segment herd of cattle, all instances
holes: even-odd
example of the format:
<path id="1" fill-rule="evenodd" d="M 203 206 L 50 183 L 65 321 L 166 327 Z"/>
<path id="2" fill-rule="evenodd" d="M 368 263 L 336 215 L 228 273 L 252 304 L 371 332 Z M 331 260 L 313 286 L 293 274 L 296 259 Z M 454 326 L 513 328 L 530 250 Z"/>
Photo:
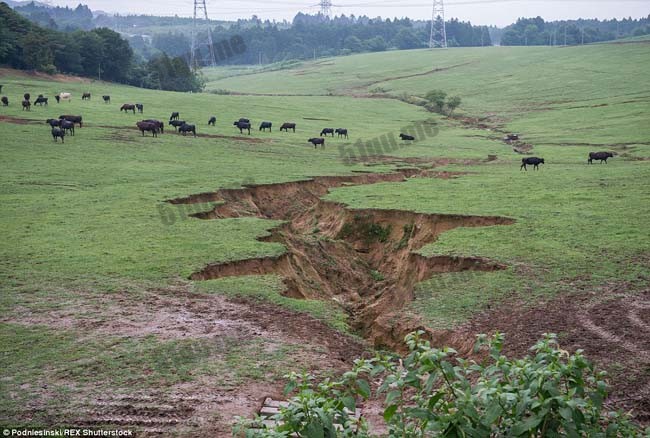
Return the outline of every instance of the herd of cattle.
<path id="1" fill-rule="evenodd" d="M 76 123 L 81 128 L 83 124 L 82 115 L 62 115 L 57 119 L 47 119 L 46 123 L 51 127 L 51 135 L 56 143 L 60 137 L 62 144 L 66 135 L 74 136 Z M 336 134 L 338 138 L 349 138 L 347 128 L 323 128 L 319 137 L 308 138 L 308 143 L 313 144 L 314 148 L 325 146 L 325 139 L 329 134 L 333 138 Z M 184 135 L 191 133 L 196 137 L 196 125 L 188 123 L 180 118 L 179 112 L 172 112 L 168 124 L 174 127 L 175 131 Z M 153 119 L 146 119 L 136 123 L 137 127 L 145 136 L 145 132 L 151 132 L 153 137 L 157 137 L 159 133 L 164 133 L 165 124 L 161 121 Z M 527 166 L 533 166 L 533 170 L 538 170 L 540 164 L 545 164 L 544 158 L 528 157 L 522 159 L 520 170 L 527 170 Z M 588 164 L 593 164 L 593 160 L 599 160 L 601 164 L 615 155 L 610 152 L 589 152 Z M 241 118 L 233 123 L 233 127 L 239 129 L 241 135 L 246 130 L 251 135 L 251 121 L 246 118 Z M 144 113 L 144 105 L 140 103 L 124 104 L 120 107 L 120 111 L 138 113 Z M 31 111 L 31 93 L 24 93 L 21 108 L 25 111 Z M 39 93 L 33 105 L 48 106 L 48 98 Z M 281 125 L 280 130 L 287 132 L 291 130 L 296 133 L 296 123 L 286 122 Z M 56 102 L 71 101 L 71 93 L 61 93 L 55 95 Z M 259 127 L 259 131 L 272 132 L 272 122 L 262 121 Z M 519 140 L 519 134 L 509 134 L 503 139 L 508 142 Z M 414 141 L 416 137 L 402 133 L 398 136 L 404 141 Z M 9 106 L 8 96 L 2 96 L 0 100 L 3 106 Z M 208 126 L 215 126 L 217 120 L 215 116 L 210 116 Z M 91 93 L 85 91 L 82 95 L 82 100 L 91 100 Z M 103 102 L 109 104 L 111 100 L 110 95 L 102 95 Z"/>

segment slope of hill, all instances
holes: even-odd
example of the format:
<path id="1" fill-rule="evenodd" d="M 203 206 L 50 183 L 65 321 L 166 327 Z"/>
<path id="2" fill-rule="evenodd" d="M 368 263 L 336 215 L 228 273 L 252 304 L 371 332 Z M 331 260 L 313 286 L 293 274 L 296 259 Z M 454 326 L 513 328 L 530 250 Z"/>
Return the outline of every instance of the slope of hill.
<path id="1" fill-rule="evenodd" d="M 425 326 L 433 340 L 465 349 L 479 332 L 502 330 L 519 355 L 543 332 L 558 331 L 564 349 L 581 348 L 609 373 L 613 389 L 608 405 L 631 410 L 640 422 L 649 422 L 647 396 L 650 347 L 647 342 L 650 277 L 648 113 L 647 42 L 559 49 L 503 48 L 397 52 L 331 59 L 280 70 L 227 77 L 237 70 L 220 71 L 211 86 L 242 94 L 177 93 L 0 70 L 0 83 L 11 104 L 0 108 L 1 189 L 3 242 L 0 246 L 0 368 L 0 425 L 56 426 L 63 424 L 124 427 L 183 436 L 229 436 L 233 415 L 252 415 L 265 395 L 280 396 L 287 371 L 306 369 L 325 375 L 343 369 L 366 348 L 397 345 L 405 331 Z M 448 118 L 396 99 L 402 94 L 422 95 L 435 87 L 463 97 L 460 117 Z M 169 127 L 156 138 L 136 131 L 134 122 L 147 117 L 166 121 L 172 110 L 197 127 L 198 137 L 179 135 Z M 84 125 L 62 143 L 53 140 L 45 120 L 62 114 L 83 114 Z M 350 138 L 327 137 L 324 149 L 306 142 L 328 128 L 348 128 Z M 49 96 L 51 105 L 23 111 L 20 104 L 24 92 Z M 520 171 L 522 152 L 546 158 L 539 171 Z M 617 153 L 607 164 L 586 164 L 589 152 L 603 149 Z M 232 124 L 242 116 L 253 120 L 252 134 L 240 134 Z M 144 115 L 120 112 L 122 103 L 144 103 Z M 501 141 L 509 128 L 522 134 L 521 145 Z M 56 104 L 51 97 L 62 91 L 73 93 L 73 100 Z M 417 142 L 398 141 L 399 132 L 414 132 Z M 278 132 L 282 122 L 296 122 L 296 132 Z M 260 121 L 273 121 L 273 132 L 258 131 Z M 217 117 L 216 127 L 206 125 L 211 114 Z M 93 93 L 90 101 L 79 99 L 83 92 Z M 103 94 L 111 95 L 111 105 L 100 100 Z"/>

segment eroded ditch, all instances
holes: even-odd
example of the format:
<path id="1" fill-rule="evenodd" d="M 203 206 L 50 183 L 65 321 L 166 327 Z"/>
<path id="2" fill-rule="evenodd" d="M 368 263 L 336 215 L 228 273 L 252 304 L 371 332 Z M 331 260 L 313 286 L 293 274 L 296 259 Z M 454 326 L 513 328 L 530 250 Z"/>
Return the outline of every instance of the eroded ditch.
<path id="1" fill-rule="evenodd" d="M 349 313 L 352 326 L 374 345 L 392 348 L 400 346 L 405 333 L 419 327 L 418 322 L 397 317 L 401 308 L 413 299 L 413 292 L 416 284 L 438 273 L 468 271 L 491 271 L 506 269 L 504 265 L 479 257 L 438 256 L 426 257 L 416 252 L 425 245 L 435 241 L 440 234 L 458 227 L 480 227 L 513 224 L 514 220 L 506 217 L 429 214 L 398 210 L 354 209 L 342 204 L 321 199 L 331 188 L 385 182 L 401 182 L 414 177 L 458 177 L 463 173 L 437 172 L 430 169 L 408 168 L 385 174 L 361 174 L 349 176 L 324 176 L 296 182 L 246 186 L 239 189 L 226 189 L 169 200 L 173 204 L 221 202 L 211 210 L 191 215 L 202 220 L 242 217 L 256 217 L 285 221 L 259 241 L 282 243 L 287 249 L 283 255 L 209 264 L 191 275 L 192 280 L 207 280 L 233 276 L 275 274 L 283 278 L 286 295 L 295 298 L 333 300 Z"/>

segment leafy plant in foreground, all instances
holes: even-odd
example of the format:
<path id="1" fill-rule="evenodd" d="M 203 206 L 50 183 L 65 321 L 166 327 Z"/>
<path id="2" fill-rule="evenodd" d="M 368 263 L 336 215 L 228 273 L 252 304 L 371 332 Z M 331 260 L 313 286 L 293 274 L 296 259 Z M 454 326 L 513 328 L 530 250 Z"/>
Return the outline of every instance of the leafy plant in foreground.
<path id="1" fill-rule="evenodd" d="M 606 394 L 605 374 L 596 371 L 580 350 L 572 355 L 561 349 L 554 334 L 547 334 L 531 348 L 532 356 L 511 360 L 502 353 L 504 336 L 498 333 L 491 337 L 479 334 L 474 353 L 485 358 L 479 361 L 456 358 L 457 352 L 450 348 L 436 349 L 422 338 L 423 332 L 415 332 L 405 338 L 410 353 L 403 359 L 379 355 L 369 360 L 356 359 L 353 369 L 336 380 L 327 379 L 315 384 L 313 376 L 291 374 L 286 393 L 296 390 L 296 394 L 274 419 L 282 424 L 274 430 L 252 429 L 254 422 L 240 419 L 235 433 L 241 436 L 260 437 L 276 437 L 294 434 L 304 437 L 368 437 L 368 427 L 363 419 L 357 420 L 351 415 L 359 398 L 367 399 L 371 394 L 369 378 L 378 383 L 377 393 L 385 395 L 384 419 L 391 437 L 642 437 L 642 431 L 623 414 L 604 411 L 603 404 Z"/>

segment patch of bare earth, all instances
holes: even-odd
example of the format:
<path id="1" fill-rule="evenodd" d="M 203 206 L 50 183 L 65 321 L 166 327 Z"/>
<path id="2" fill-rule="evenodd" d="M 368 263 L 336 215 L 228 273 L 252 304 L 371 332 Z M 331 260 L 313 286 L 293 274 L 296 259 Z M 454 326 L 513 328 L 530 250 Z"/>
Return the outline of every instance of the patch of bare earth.
<path id="1" fill-rule="evenodd" d="M 188 284 L 172 289 L 146 292 L 136 297 L 125 293 L 97 296 L 89 294 L 79 294 L 77 303 L 48 312 L 32 313 L 28 307 L 19 307 L 10 315 L 2 315 L 1 322 L 30 326 L 35 325 L 64 329 L 78 334 L 80 343 L 100 339 L 121 340 L 153 336 L 160 341 L 200 339 L 218 344 L 220 353 L 210 360 L 220 361 L 240 344 L 256 340 L 270 351 L 281 345 L 292 345 L 292 364 L 298 369 L 339 372 L 349 368 L 353 359 L 360 356 L 366 348 L 359 341 L 335 330 L 315 318 L 270 304 L 191 292 Z M 34 418 L 44 419 L 50 425 L 70 424 L 76 426 L 118 426 L 139 431 L 139 436 L 180 434 L 184 436 L 230 436 L 234 416 L 253 416 L 266 396 L 281 397 L 282 382 L 266 377 L 262 380 L 232 376 L 227 374 L 219 376 L 199 375 L 190 382 L 166 385 L 140 385 L 136 388 L 104 385 L 101 390 L 61 377 L 23 384 L 20 389 L 31 394 L 29 402 L 12 421 L 29 424 Z M 248 358 L 253 366 L 273 366 L 263 354 L 255 358 Z M 67 395 L 55 392 L 53 388 L 68 388 Z M 142 378 L 153 371 L 144 369 Z"/>
<path id="2" fill-rule="evenodd" d="M 611 394 L 607 402 L 609 407 L 631 412 L 635 419 L 642 424 L 650 424 L 650 290 L 637 293 L 630 292 L 625 284 L 607 286 L 596 290 L 557 297 L 549 301 L 532 305 L 517 300 L 501 303 L 499 308 L 480 315 L 453 331 L 437 332 L 435 337 L 438 344 L 452 345 L 467 353 L 476 334 L 499 331 L 506 334 L 505 353 L 520 357 L 530 353 L 529 347 L 545 333 L 558 333 L 562 348 L 571 351 L 583 349 L 588 358 L 610 373 Z"/>

